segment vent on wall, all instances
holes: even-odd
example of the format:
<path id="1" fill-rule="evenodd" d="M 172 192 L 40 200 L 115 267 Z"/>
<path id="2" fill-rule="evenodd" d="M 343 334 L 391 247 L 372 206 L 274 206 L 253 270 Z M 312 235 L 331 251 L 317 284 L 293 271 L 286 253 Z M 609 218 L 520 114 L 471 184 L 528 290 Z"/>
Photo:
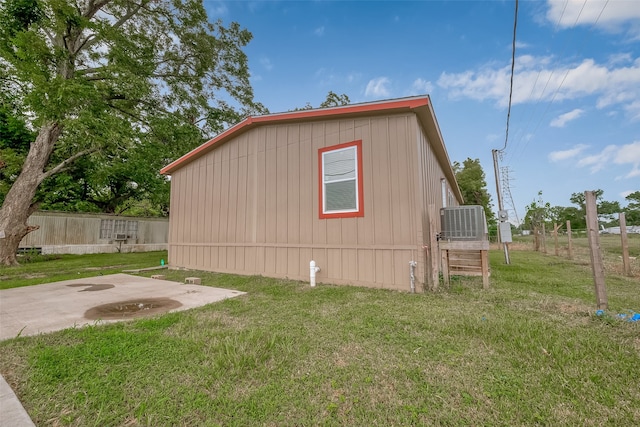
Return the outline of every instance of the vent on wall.
<path id="1" fill-rule="evenodd" d="M 444 208 L 440 209 L 441 219 L 441 239 L 452 241 L 480 241 L 488 239 L 488 231 L 483 207 L 478 205 L 463 206 Z"/>

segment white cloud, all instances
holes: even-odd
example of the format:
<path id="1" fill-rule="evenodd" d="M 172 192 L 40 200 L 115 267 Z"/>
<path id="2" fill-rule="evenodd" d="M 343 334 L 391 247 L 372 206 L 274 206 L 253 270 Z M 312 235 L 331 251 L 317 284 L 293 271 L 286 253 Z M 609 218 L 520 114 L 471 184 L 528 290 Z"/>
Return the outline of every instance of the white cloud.
<path id="1" fill-rule="evenodd" d="M 325 29 L 325 27 L 324 26 L 320 26 L 314 30 L 314 33 L 315 35 L 320 37 L 324 35 Z"/>
<path id="2" fill-rule="evenodd" d="M 616 145 L 609 145 L 603 149 L 600 153 L 593 155 L 585 156 L 577 162 L 579 167 L 589 166 L 592 173 L 597 172 L 605 168 L 606 165 L 610 163 L 617 149 Z"/>
<path id="3" fill-rule="evenodd" d="M 424 80 L 421 78 L 417 78 L 412 84 L 412 86 L 409 92 L 410 95 L 414 95 L 431 93 L 433 90 L 433 84 L 429 81 Z"/>
<path id="4" fill-rule="evenodd" d="M 610 31 L 619 31 L 622 23 L 629 23 L 631 36 L 635 38 L 640 35 L 638 21 L 640 18 L 640 9 L 636 0 L 548 0 L 548 8 L 546 17 L 553 25 L 557 25 L 562 28 L 570 28 L 579 25 L 592 25 Z"/>
<path id="5" fill-rule="evenodd" d="M 365 90 L 365 95 L 372 97 L 390 97 L 390 91 L 387 86 L 392 82 L 386 77 L 379 77 L 371 80 L 368 83 Z"/>
<path id="6" fill-rule="evenodd" d="M 259 61 L 262 66 L 268 71 L 272 70 L 274 66 L 270 59 L 267 57 L 261 57 Z"/>
<path id="7" fill-rule="evenodd" d="M 639 177 L 640 177 L 640 168 L 638 165 L 634 165 L 634 166 L 630 172 L 624 177 L 628 179 L 632 178 Z"/>
<path id="8" fill-rule="evenodd" d="M 635 142 L 621 146 L 611 145 L 607 146 L 599 153 L 581 158 L 578 162 L 579 167 L 589 166 L 592 173 L 598 172 L 610 164 L 623 165 L 631 165 L 631 170 L 623 177 L 627 179 L 640 176 L 640 140 Z"/>
<path id="9" fill-rule="evenodd" d="M 570 100 L 590 96 L 597 96 L 597 108 L 621 106 L 632 119 L 640 119 L 640 80 L 640 58 L 635 59 L 630 65 L 617 67 L 598 64 L 592 59 L 585 59 L 580 64 L 552 66 L 551 62 L 553 58 L 524 55 L 517 58 L 514 80 L 513 97 L 512 101 L 513 105 L 530 102 Z M 442 73 L 436 84 L 448 90 L 451 98 L 469 98 L 480 101 L 495 101 L 500 108 L 508 106 L 510 66 L 498 67 L 494 64 L 489 64 L 478 70 L 469 70 L 459 73 Z"/>
<path id="10" fill-rule="evenodd" d="M 580 117 L 585 111 L 581 109 L 575 109 L 571 111 L 563 114 L 562 114 L 554 119 L 550 122 L 550 126 L 555 127 L 564 127 L 566 123 L 567 123 Z"/>
<path id="11" fill-rule="evenodd" d="M 573 158 L 580 154 L 584 150 L 589 146 L 583 144 L 579 144 L 568 150 L 554 151 L 548 154 L 548 159 L 552 162 L 556 162 Z"/>
<path id="12" fill-rule="evenodd" d="M 614 163 L 623 165 L 624 164 L 632 164 L 633 168 L 625 178 L 630 178 L 640 176 L 640 140 L 632 143 L 621 146 L 615 155 L 614 159 Z"/>
<path id="13" fill-rule="evenodd" d="M 559 25 L 569 27 L 575 24 L 592 24 L 596 22 L 603 24 L 609 22 L 621 22 L 640 18 L 640 9 L 635 1 L 631 0 L 592 0 L 588 1 L 580 0 L 548 0 L 549 9 L 547 12 L 547 18 L 551 21 L 555 23 L 559 21 Z"/>
<path id="14" fill-rule="evenodd" d="M 630 53 L 617 53 L 609 56 L 609 61 L 608 59 L 609 64 L 612 64 L 631 63 L 633 62 L 633 58 Z"/>

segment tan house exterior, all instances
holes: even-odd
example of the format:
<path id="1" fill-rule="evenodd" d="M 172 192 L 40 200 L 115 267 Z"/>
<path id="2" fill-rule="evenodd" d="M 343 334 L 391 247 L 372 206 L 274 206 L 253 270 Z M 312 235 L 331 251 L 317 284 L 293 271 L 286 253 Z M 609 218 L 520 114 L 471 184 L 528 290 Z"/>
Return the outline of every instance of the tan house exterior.
<path id="1" fill-rule="evenodd" d="M 320 268 L 316 280 L 320 283 L 361 285 L 410 291 L 410 262 L 415 261 L 416 290 L 423 290 L 437 280 L 439 271 L 436 236 L 440 229 L 439 209 L 445 206 L 458 206 L 462 199 L 429 97 L 419 96 L 377 102 L 249 117 L 162 169 L 163 174 L 171 175 L 171 204 L 169 235 L 169 267 L 294 279 L 308 281 L 310 273 L 309 263 L 313 259 Z"/>

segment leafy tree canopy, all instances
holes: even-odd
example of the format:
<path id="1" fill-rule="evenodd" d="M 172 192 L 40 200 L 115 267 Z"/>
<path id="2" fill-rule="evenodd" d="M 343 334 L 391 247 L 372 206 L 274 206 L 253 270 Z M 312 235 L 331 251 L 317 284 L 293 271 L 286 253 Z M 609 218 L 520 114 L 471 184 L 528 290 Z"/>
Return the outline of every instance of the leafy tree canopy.
<path id="1" fill-rule="evenodd" d="M 535 200 L 526 207 L 525 226 L 532 228 L 536 226 L 540 227 L 543 222 L 549 227 L 555 223 L 563 224 L 570 220 L 572 229 L 582 229 L 586 228 L 586 215 L 585 196 L 584 192 L 572 193 L 570 200 L 575 206 L 564 207 L 560 206 L 552 206 L 548 203 L 542 202 L 542 192 L 538 192 L 538 201 Z M 618 201 L 610 201 L 604 200 L 604 191 L 600 189 L 595 190 L 597 207 L 599 219 L 602 225 L 607 226 L 619 226 L 618 214 L 624 211 L 626 218 L 627 225 L 640 225 L 640 191 L 633 192 L 626 197 L 629 202 L 627 206 L 623 208 Z"/>
<path id="2" fill-rule="evenodd" d="M 495 223 L 495 216 L 492 210 L 491 197 L 487 189 L 485 174 L 480 163 L 479 159 L 474 159 L 468 158 L 461 164 L 457 161 L 453 163 L 453 169 L 464 200 L 464 205 L 479 205 L 483 206 L 488 223 L 491 224 Z"/>
<path id="3" fill-rule="evenodd" d="M 640 191 L 636 191 L 624 197 L 628 202 L 627 206 L 624 210 L 627 224 L 632 225 L 640 225 Z"/>
<path id="4" fill-rule="evenodd" d="M 326 98 L 319 106 L 319 108 L 326 108 L 347 105 L 350 103 L 350 98 L 345 94 L 338 95 L 332 91 L 329 91 Z M 315 108 L 308 102 L 302 107 L 298 107 L 290 111 L 296 111 L 309 110 Z"/>
<path id="5" fill-rule="evenodd" d="M 77 0 L 8 0 L 0 4 L 0 106 L 13 105 L 13 111 L 21 112 L 27 128 L 36 130 L 17 174 L 6 191 L 0 213 L 0 251 L 0 263 L 16 262 L 9 246 L 16 247 L 24 235 L 34 229 L 26 224 L 27 219 L 40 203 L 64 203 L 64 197 L 84 192 L 99 205 L 100 200 L 113 206 L 115 199 L 124 201 L 138 189 L 157 190 L 154 186 L 163 185 L 157 170 L 203 141 L 203 137 L 215 134 L 249 114 L 264 112 L 264 107 L 254 102 L 246 56 L 242 49 L 251 39 L 251 33 L 236 23 L 209 22 L 202 0 Z M 22 139 L 10 147 L 16 156 L 21 156 Z M 51 191 L 41 191 L 46 186 L 56 193 L 51 201 Z M 56 178 L 62 171 L 69 175 Z M 84 163 L 73 164 L 82 158 Z"/>

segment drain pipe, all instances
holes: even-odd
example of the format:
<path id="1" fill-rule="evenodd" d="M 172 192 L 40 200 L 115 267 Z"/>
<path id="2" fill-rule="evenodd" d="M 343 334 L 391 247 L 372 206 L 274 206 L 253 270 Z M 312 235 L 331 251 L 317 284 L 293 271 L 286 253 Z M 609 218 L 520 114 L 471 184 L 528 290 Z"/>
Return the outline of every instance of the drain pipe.
<path id="1" fill-rule="evenodd" d="M 415 293 L 415 269 L 417 266 L 417 262 L 415 261 L 411 261 L 409 262 L 410 268 L 410 281 L 411 293 Z"/>
<path id="2" fill-rule="evenodd" d="M 315 261 L 311 260 L 309 265 L 310 267 L 310 286 L 315 288 L 316 284 L 316 273 L 320 271 L 320 267 L 317 267 Z"/>

